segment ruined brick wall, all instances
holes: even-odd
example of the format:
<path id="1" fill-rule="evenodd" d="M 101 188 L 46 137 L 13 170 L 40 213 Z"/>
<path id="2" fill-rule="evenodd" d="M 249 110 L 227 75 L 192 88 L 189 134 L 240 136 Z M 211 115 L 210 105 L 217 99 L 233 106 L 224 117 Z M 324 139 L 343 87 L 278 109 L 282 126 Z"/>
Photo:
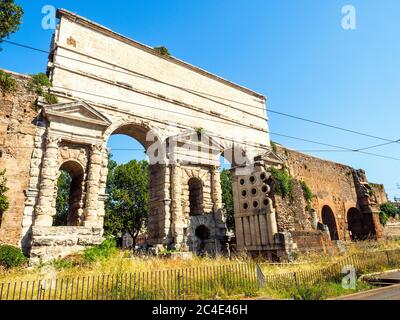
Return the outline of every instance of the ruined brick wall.
<path id="1" fill-rule="evenodd" d="M 351 167 L 345 165 L 327 161 L 304 154 L 278 146 L 277 149 L 278 155 L 285 160 L 285 165 L 293 177 L 298 180 L 306 182 L 314 194 L 313 206 L 317 213 L 322 223 L 322 211 L 325 206 L 329 206 L 334 213 L 337 225 L 339 235 L 339 239 L 349 239 L 348 235 L 346 218 L 348 212 L 352 207 L 357 208 L 357 196 Z"/>
<path id="2" fill-rule="evenodd" d="M 311 222 L 311 218 L 310 214 L 306 209 L 306 203 L 304 199 L 302 190 L 299 182 L 293 179 L 292 194 L 289 196 L 283 197 L 273 192 L 272 190 L 271 195 L 276 211 L 276 216 L 278 228 L 278 232 L 283 232 L 306 231 L 312 229 Z"/>
<path id="3" fill-rule="evenodd" d="M 14 245 L 18 245 L 21 237 L 21 229 L 25 198 L 24 192 L 28 186 L 31 156 L 33 151 L 35 130 L 35 120 L 37 113 L 33 107 L 36 97 L 28 91 L 27 86 L 30 77 L 14 74 L 12 75 L 17 81 L 17 88 L 16 92 L 8 93 L 4 95 L 0 93 L 0 170 L 6 169 L 9 189 L 8 195 L 10 203 L 10 208 L 3 215 L 0 227 L 0 243 L 4 243 Z"/>
<path id="4" fill-rule="evenodd" d="M 332 246 L 329 235 L 324 232 L 313 227 L 313 218 L 310 209 L 307 205 L 300 182 L 296 179 L 292 179 L 292 189 L 291 194 L 284 197 L 276 193 L 274 185 L 276 182 L 272 178 L 271 183 L 272 190 L 270 195 L 276 211 L 276 217 L 278 229 L 278 232 L 290 232 L 293 240 L 297 245 L 298 250 L 301 252 L 308 252 L 312 251 L 325 252 L 328 250 L 332 250 Z"/>
<path id="5" fill-rule="evenodd" d="M 383 185 L 382 184 L 378 184 L 370 183 L 369 185 L 372 189 L 373 192 L 372 192 L 376 202 L 379 205 L 383 204 L 388 202 L 388 197 L 385 190 Z"/>

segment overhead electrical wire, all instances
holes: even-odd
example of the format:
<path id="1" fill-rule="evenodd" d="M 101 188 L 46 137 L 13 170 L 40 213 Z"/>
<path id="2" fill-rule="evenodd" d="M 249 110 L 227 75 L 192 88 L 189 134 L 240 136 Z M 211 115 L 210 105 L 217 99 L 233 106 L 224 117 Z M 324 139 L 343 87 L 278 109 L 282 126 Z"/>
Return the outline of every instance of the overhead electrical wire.
<path id="1" fill-rule="evenodd" d="M 337 146 L 320 142 L 273 132 L 270 132 L 258 129 L 248 125 L 238 124 L 255 130 L 259 130 L 274 135 L 320 145 L 340 149 L 338 150 L 312 150 L 308 152 L 356 152 L 377 157 L 378 157 L 400 161 L 399 158 L 366 152 L 363 151 L 370 149 L 390 144 L 400 143 L 400 140 L 392 140 L 374 135 L 353 130 L 297 116 L 273 110 L 268 108 L 268 112 L 295 119 L 335 129 L 384 141 L 388 143 L 381 144 L 359 149 L 353 149 L 345 147 Z M 63 55 L 57 54 L 58 57 L 60 57 L 72 60 L 113 71 L 154 81 L 193 93 L 209 96 L 219 99 L 254 108 L 260 109 L 266 111 L 266 109 L 245 103 L 206 93 L 172 84 L 159 80 L 150 77 L 131 70 L 127 71 L 117 70 L 116 69 L 84 61 Z M 53 53 L 48 51 L 23 44 L 7 40 L 3 40 L 3 42 L 39 52 L 49 54 Z M 244 110 L 236 108 L 231 105 L 225 105 L 225 106 L 236 109 L 267 121 L 265 118 L 255 114 L 249 113 Z M 137 104 L 129 101 L 124 101 L 127 103 L 131 103 L 145 107 L 157 108 L 152 106 L 146 106 L 141 104 Z M 115 67 L 116 68 L 125 69 L 109 62 L 104 62 Z M 222 122 L 218 120 L 200 118 L 207 121 L 217 121 Z M 64 88 L 61 89 L 72 91 L 80 91 Z M 103 97 L 114 100 L 120 100 L 110 97 Z M 212 100 L 217 103 L 223 104 L 219 101 Z M 164 109 L 158 108 L 164 111 L 169 111 Z M 223 119 L 226 121 L 231 121 L 228 119 Z M 85 93 L 93 95 L 92 93 Z M 97 59 L 92 57 L 88 58 Z"/>

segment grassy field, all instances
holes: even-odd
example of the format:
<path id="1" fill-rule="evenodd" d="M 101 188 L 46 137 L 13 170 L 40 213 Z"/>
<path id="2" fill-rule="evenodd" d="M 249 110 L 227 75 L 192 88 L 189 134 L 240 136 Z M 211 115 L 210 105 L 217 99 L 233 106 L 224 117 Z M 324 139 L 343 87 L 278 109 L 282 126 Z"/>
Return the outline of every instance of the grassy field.
<path id="1" fill-rule="evenodd" d="M 153 257 L 145 257 L 133 256 L 131 252 L 118 250 L 112 247 L 88 249 L 85 253 L 33 267 L 22 267 L 9 270 L 0 269 L 0 283 L 38 280 L 48 278 L 60 278 L 90 276 L 109 274 L 120 274 L 136 272 L 143 272 L 208 267 L 220 267 L 239 262 L 244 263 L 250 263 L 254 261 L 244 255 L 230 259 L 223 257 L 216 258 L 204 257 L 195 257 L 189 260 Z M 346 244 L 347 248 L 346 252 L 341 254 L 337 252 L 333 254 L 322 253 L 318 254 L 312 253 L 299 255 L 296 261 L 292 263 L 272 264 L 257 258 L 265 276 L 287 272 L 295 272 L 318 269 L 327 266 L 344 257 L 355 253 L 372 252 L 376 250 L 391 249 L 400 249 L 400 241 L 382 242 L 369 242 Z M 239 295 L 231 295 L 223 290 L 219 290 L 214 295 L 210 293 L 206 298 L 223 299 L 239 299 L 247 297 L 266 296 L 276 299 L 299 299 L 316 300 L 334 297 L 370 289 L 365 283 L 358 282 L 356 290 L 349 290 L 343 289 L 340 283 L 332 282 L 327 282 L 309 286 L 290 286 L 278 289 L 266 288 L 259 291 L 251 290 Z M 386 269 L 383 265 L 381 270 Z"/>
<path id="2" fill-rule="evenodd" d="M 266 288 L 258 292 L 259 295 L 268 297 L 272 299 L 285 300 L 324 300 L 337 297 L 351 294 L 368 290 L 376 288 L 366 283 L 361 281 L 357 281 L 355 289 L 347 289 L 343 288 L 342 284 L 338 282 L 331 281 L 310 286 L 298 286 L 300 287 L 292 286 L 277 290 Z"/>
<path id="3" fill-rule="evenodd" d="M 262 267 L 262 271 L 266 274 L 274 274 L 288 272 L 297 272 L 307 270 L 313 270 L 322 268 L 334 263 L 345 256 L 359 253 L 376 251 L 381 250 L 400 249 L 400 240 L 395 241 L 367 241 L 355 243 L 346 243 L 346 250 L 344 253 L 336 252 L 331 254 L 325 253 L 315 253 L 315 252 L 300 254 L 296 260 L 291 263 L 274 264 L 259 262 Z"/>

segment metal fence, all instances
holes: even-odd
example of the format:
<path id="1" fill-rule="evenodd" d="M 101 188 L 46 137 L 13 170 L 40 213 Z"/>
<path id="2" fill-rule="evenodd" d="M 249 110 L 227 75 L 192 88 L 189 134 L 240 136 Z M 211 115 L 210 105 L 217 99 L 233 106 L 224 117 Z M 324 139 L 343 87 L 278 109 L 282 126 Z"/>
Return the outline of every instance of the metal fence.
<path id="1" fill-rule="evenodd" d="M 294 272 L 277 273 L 271 274 L 265 273 L 265 275 L 261 272 L 262 266 L 258 265 L 258 276 L 260 286 L 266 286 L 274 289 L 285 288 L 292 286 L 313 285 L 323 282 L 341 280 L 345 274 L 344 272 L 348 272 L 352 269 L 359 275 L 382 270 L 384 268 L 396 268 L 400 267 L 400 252 L 399 248 L 394 250 L 389 250 L 360 253 L 355 254 L 345 257 L 326 267 L 316 268 Z"/>
<path id="2" fill-rule="evenodd" d="M 258 287 L 254 264 L 237 263 L 227 265 L 198 267 L 175 270 L 167 270 L 106 275 L 97 275 L 56 279 L 48 279 L 36 281 L 22 281 L 0 284 L 0 300 L 157 300 L 155 299 L 166 300 L 208 298 L 214 298 L 220 294 L 225 296 L 256 291 Z"/>

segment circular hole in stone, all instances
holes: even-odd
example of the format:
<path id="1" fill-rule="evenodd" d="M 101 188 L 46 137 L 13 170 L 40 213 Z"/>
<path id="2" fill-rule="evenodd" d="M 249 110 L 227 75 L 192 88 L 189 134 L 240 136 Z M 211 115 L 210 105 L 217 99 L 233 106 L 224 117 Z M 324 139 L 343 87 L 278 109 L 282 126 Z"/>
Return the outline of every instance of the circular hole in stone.
<path id="1" fill-rule="evenodd" d="M 253 175 L 252 177 L 251 175 L 250 180 L 251 183 L 255 183 L 256 179 Z"/>
<path id="2" fill-rule="evenodd" d="M 261 181 L 262 180 L 266 179 L 266 174 L 264 173 L 263 172 L 260 176 Z"/>
<path id="3" fill-rule="evenodd" d="M 245 184 L 245 180 L 243 179 L 241 179 L 240 182 L 241 185 L 244 185 Z"/>
<path id="4" fill-rule="evenodd" d="M 268 186 L 266 185 L 265 184 L 262 188 L 262 192 L 265 193 L 267 193 L 269 190 Z"/>
<path id="5" fill-rule="evenodd" d="M 252 191 L 252 195 L 256 195 L 257 193 L 257 189 L 253 188 Z"/>
<path id="6" fill-rule="evenodd" d="M 244 202 L 243 207 L 246 211 L 248 208 L 248 204 L 246 203 L 245 204 Z"/>
<path id="7" fill-rule="evenodd" d="M 253 207 L 256 208 L 259 206 L 259 205 L 258 201 L 254 201 L 253 203 Z"/>
<path id="8" fill-rule="evenodd" d="M 268 206 L 270 202 L 270 199 L 268 198 L 266 198 L 263 202 L 265 206 Z"/>
<path id="9" fill-rule="evenodd" d="M 247 196 L 247 191 L 245 190 L 242 191 L 242 196 L 245 197 Z"/>

